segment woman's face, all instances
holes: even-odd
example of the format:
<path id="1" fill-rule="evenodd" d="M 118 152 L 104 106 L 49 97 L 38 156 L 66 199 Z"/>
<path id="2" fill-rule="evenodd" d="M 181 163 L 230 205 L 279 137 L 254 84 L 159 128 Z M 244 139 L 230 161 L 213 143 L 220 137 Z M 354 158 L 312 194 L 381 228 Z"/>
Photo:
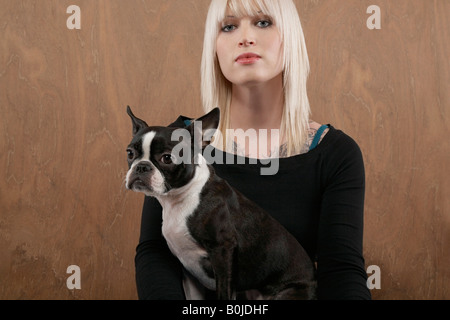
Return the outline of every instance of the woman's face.
<path id="1" fill-rule="evenodd" d="M 227 13 L 218 35 L 216 45 L 218 61 L 223 74 L 227 80 L 236 85 L 251 85 L 269 81 L 281 74 L 283 70 L 282 53 L 282 42 L 278 29 L 273 23 L 271 18 L 263 15 L 253 16 L 247 16 L 240 18 L 235 17 L 231 14 Z"/>

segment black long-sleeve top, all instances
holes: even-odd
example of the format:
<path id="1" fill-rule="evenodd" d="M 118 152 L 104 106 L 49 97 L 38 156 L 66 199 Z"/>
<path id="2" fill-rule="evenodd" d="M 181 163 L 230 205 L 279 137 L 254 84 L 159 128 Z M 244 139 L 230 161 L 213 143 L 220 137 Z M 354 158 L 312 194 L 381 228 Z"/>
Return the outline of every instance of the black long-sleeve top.
<path id="1" fill-rule="evenodd" d="M 318 299 L 371 299 L 371 294 L 366 284 L 367 277 L 363 255 L 363 222 L 365 183 L 365 176 L 363 158 L 359 147 L 353 139 L 341 131 L 329 125 L 329 131 L 318 146 L 307 153 L 286 158 L 279 158 L 279 171 L 274 175 L 261 175 L 261 168 L 270 166 L 259 162 L 255 164 L 247 159 L 234 156 L 234 164 L 221 164 L 213 163 L 216 173 L 230 184 L 267 211 L 294 235 L 307 252 L 312 260 L 317 262 Z M 145 197 L 142 215 L 140 239 L 136 251 L 135 264 L 138 295 L 139 299 L 167 299 L 176 300 L 185 299 L 182 283 L 182 265 L 171 253 L 161 232 L 162 220 L 162 209 L 157 200 L 151 197 Z M 172 125 L 181 127 L 185 118 L 181 117 Z M 246 164 L 239 164 L 245 159 Z"/>

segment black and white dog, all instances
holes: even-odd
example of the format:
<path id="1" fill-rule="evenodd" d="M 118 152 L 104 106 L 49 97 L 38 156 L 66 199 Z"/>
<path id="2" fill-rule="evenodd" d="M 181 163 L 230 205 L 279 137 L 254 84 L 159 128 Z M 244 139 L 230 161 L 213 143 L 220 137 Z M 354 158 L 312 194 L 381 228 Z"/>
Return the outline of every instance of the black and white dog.
<path id="1" fill-rule="evenodd" d="M 188 272 L 196 278 L 204 287 L 217 292 L 218 299 L 250 298 L 271 299 L 314 299 L 316 286 L 314 265 L 305 251 L 295 238 L 280 225 L 277 221 L 215 174 L 213 168 L 206 162 L 201 153 L 202 148 L 195 147 L 195 139 L 191 139 L 189 146 L 185 141 L 173 140 L 175 130 L 184 130 L 194 137 L 197 123 L 201 123 L 201 135 L 207 130 L 217 130 L 220 114 L 217 108 L 182 129 L 170 127 L 154 126 L 149 127 L 146 122 L 134 116 L 129 106 L 126 111 L 132 119 L 133 129 L 133 138 L 127 149 L 129 169 L 126 176 L 126 188 L 155 197 L 160 203 L 163 209 L 162 233 L 166 240 L 171 251 L 180 261 Z M 184 143 L 190 154 L 190 161 L 178 161 L 179 154 L 172 152 L 179 143 Z M 201 140 L 204 145 L 209 142 Z"/>

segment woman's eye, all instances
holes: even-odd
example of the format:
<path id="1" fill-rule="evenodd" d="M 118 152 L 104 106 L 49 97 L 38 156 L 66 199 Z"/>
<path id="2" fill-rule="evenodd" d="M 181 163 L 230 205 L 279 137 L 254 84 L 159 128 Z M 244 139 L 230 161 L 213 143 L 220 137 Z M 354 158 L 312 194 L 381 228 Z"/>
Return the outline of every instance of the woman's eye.
<path id="1" fill-rule="evenodd" d="M 129 160 L 132 160 L 134 158 L 134 154 L 133 150 L 129 149 L 127 149 L 127 156 Z"/>
<path id="2" fill-rule="evenodd" d="M 221 30 L 224 32 L 230 32 L 236 29 L 236 26 L 235 25 L 227 24 L 229 25 L 224 25 Z"/>
<path id="3" fill-rule="evenodd" d="M 162 156 L 161 161 L 165 164 L 172 164 L 172 158 L 170 154 L 166 154 Z"/>
<path id="4" fill-rule="evenodd" d="M 269 20 L 262 20 L 257 22 L 257 26 L 261 28 L 266 28 L 271 26 L 272 24 L 273 23 Z"/>

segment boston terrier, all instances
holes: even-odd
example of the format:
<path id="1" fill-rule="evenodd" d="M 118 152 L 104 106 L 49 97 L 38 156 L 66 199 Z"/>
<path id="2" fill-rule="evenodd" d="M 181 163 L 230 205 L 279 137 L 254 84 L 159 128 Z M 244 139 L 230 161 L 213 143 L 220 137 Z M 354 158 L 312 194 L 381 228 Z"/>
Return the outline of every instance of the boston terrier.
<path id="1" fill-rule="evenodd" d="M 156 198 L 162 206 L 162 233 L 171 251 L 180 261 L 189 274 L 203 286 L 215 292 L 219 300 L 244 299 L 269 299 L 286 300 L 315 299 L 316 293 L 315 267 L 304 249 L 288 231 L 265 211 L 229 185 L 226 181 L 215 174 L 214 169 L 202 155 L 202 149 L 211 142 L 203 138 L 207 131 L 216 130 L 219 124 L 220 112 L 218 108 L 192 122 L 184 128 L 156 126 L 148 126 L 146 122 L 134 116 L 128 105 L 127 112 L 131 118 L 133 126 L 133 137 L 127 149 L 129 170 L 126 175 L 126 188 Z M 175 130 L 184 130 L 191 138 L 200 135 L 203 139 L 173 139 L 182 136 Z M 176 147 L 179 152 L 172 152 Z"/>

